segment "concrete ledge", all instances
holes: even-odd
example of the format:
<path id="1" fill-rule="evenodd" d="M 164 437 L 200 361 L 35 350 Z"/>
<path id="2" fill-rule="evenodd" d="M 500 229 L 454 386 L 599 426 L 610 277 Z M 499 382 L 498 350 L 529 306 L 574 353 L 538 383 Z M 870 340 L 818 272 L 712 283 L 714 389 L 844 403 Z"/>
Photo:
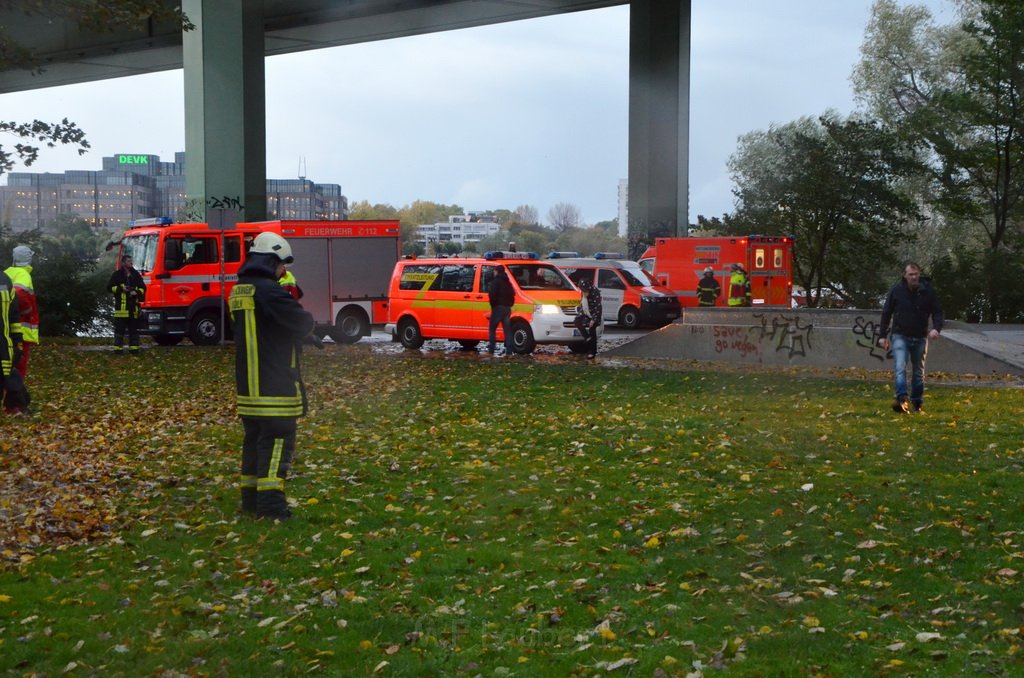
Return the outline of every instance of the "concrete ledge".
<path id="1" fill-rule="evenodd" d="M 747 308 L 741 309 L 713 308 L 709 309 L 683 309 L 682 317 L 670 325 L 606 352 L 610 356 L 704 360 L 732 362 L 763 366 L 839 368 L 851 367 L 878 370 L 892 369 L 891 356 L 876 345 L 880 311 L 856 310 Z M 965 323 L 949 322 L 938 340 L 929 343 L 927 371 L 980 375 L 1024 375 L 1024 347 L 993 340 Z"/>

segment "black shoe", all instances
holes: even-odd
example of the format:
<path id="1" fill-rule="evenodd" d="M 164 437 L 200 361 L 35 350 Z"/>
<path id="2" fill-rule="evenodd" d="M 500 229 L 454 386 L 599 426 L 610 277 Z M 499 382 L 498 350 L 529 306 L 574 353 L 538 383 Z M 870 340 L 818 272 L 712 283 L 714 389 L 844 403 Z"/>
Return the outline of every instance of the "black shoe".
<path id="1" fill-rule="evenodd" d="M 923 407 L 923 403 L 912 403 L 912 412 L 916 414 L 924 414 L 925 412 Z"/>
<path id="2" fill-rule="evenodd" d="M 893 411 L 900 414 L 904 414 L 909 412 L 909 406 L 907 400 L 905 396 L 901 396 L 894 401 L 892 407 Z"/>

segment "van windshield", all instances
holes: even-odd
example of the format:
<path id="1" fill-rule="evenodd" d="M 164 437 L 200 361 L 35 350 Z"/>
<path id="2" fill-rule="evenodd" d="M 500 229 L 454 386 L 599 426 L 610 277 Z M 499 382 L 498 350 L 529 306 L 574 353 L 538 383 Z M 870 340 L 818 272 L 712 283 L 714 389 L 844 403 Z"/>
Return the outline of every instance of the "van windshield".
<path id="1" fill-rule="evenodd" d="M 573 285 L 561 270 L 549 264 L 538 263 L 534 264 L 506 264 L 506 266 L 521 290 L 574 290 Z"/>
<path id="2" fill-rule="evenodd" d="M 158 234 L 135 235 L 126 237 L 122 240 L 122 256 L 130 256 L 133 261 L 133 266 L 142 273 L 153 271 L 155 265 L 158 240 Z"/>
<path id="3" fill-rule="evenodd" d="M 637 267 L 638 268 L 626 268 L 620 269 L 627 281 L 632 286 L 649 286 L 655 284 L 641 268 Z"/>

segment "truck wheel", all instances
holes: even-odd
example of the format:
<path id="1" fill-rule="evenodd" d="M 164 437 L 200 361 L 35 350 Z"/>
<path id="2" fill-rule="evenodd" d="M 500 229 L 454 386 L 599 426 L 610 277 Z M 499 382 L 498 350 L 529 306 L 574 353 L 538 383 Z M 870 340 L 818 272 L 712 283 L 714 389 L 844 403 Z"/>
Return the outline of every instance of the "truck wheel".
<path id="1" fill-rule="evenodd" d="M 211 311 L 206 311 L 195 314 L 190 324 L 189 337 L 194 345 L 206 346 L 219 344 L 221 340 L 220 320 L 219 315 Z"/>
<path id="2" fill-rule="evenodd" d="M 639 310 L 632 306 L 626 305 L 621 308 L 618 317 L 618 324 L 623 327 L 629 329 L 634 329 L 638 327 L 640 323 L 640 319 Z"/>
<path id="3" fill-rule="evenodd" d="M 163 346 L 174 346 L 181 342 L 184 337 L 173 335 L 168 335 L 156 335 L 153 337 L 156 344 Z"/>
<path id="4" fill-rule="evenodd" d="M 341 311 L 338 315 L 335 325 L 330 329 L 329 334 L 334 341 L 340 344 L 352 344 L 358 342 L 360 338 L 371 334 L 368 320 L 361 309 L 348 308 Z"/>
<path id="5" fill-rule="evenodd" d="M 405 348 L 413 350 L 419 349 L 423 345 L 424 340 L 417 322 L 411 318 L 404 318 L 399 324 L 397 329 L 399 340 Z"/>
<path id="6" fill-rule="evenodd" d="M 511 343 L 513 352 L 517 354 L 526 355 L 532 353 L 536 345 L 531 327 L 524 320 L 514 320 L 511 325 L 511 329 L 512 339 Z"/>

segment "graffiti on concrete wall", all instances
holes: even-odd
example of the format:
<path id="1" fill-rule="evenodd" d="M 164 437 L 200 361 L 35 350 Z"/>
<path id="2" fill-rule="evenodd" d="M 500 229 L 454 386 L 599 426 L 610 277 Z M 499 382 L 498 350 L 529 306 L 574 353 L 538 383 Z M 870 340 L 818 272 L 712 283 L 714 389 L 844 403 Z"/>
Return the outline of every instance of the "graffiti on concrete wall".
<path id="1" fill-rule="evenodd" d="M 738 354 L 745 358 L 752 355 L 759 356 L 761 352 L 759 345 L 750 341 L 749 336 L 750 328 L 744 327 L 714 325 L 712 330 L 715 352 L 719 354 L 730 353 Z"/>
<path id="2" fill-rule="evenodd" d="M 813 324 L 802 324 L 798 316 L 789 317 L 781 315 L 771 317 L 755 313 L 755 317 L 760 321 L 760 325 L 750 328 L 749 333 L 758 335 L 758 340 L 774 342 L 775 351 L 788 353 L 790 359 L 796 356 L 806 357 L 807 351 L 811 349 L 811 337 L 813 330 Z"/>
<path id="3" fill-rule="evenodd" d="M 880 361 L 884 361 L 887 357 L 891 357 L 891 351 L 887 351 L 881 348 L 878 343 L 881 337 L 878 331 L 878 325 L 873 321 L 869 320 L 865 320 L 862 316 L 858 316 L 855 320 L 852 330 L 853 334 L 859 337 L 856 342 L 859 347 L 867 349 L 870 356 Z"/>
<path id="4" fill-rule="evenodd" d="M 224 196 L 222 197 L 210 197 L 205 200 L 194 198 L 187 201 L 184 208 L 187 220 L 195 222 L 204 222 L 207 217 L 207 209 L 231 210 L 240 213 L 245 209 L 239 197 L 234 197 Z"/>

